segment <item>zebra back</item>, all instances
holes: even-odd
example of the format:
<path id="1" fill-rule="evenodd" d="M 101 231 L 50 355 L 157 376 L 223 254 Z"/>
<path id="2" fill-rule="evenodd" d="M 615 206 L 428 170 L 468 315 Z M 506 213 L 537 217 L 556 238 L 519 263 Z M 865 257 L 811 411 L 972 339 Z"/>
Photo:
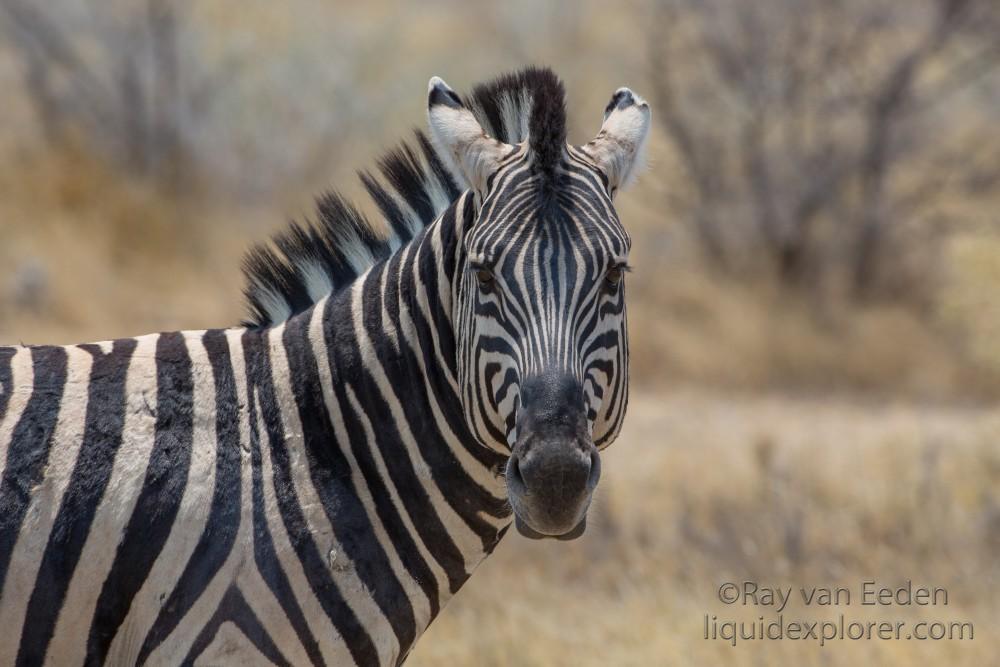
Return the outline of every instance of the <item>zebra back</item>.
<path id="1" fill-rule="evenodd" d="M 359 171 L 360 181 L 385 223 L 387 234 L 377 233 L 371 222 L 357 207 L 333 190 L 317 197 L 315 219 L 292 223 L 266 243 L 254 245 L 244 258 L 245 293 L 249 314 L 243 325 L 260 329 L 277 324 L 306 309 L 330 293 L 344 288 L 377 262 L 386 259 L 440 215 L 469 185 L 445 167 L 447 163 L 422 131 L 416 129 L 413 141 L 403 142 L 380 158 L 373 171 Z M 529 67 L 476 86 L 464 102 L 490 136 L 505 143 L 516 144 L 528 139 L 533 101 L 558 85 L 558 79 L 550 69 Z"/>

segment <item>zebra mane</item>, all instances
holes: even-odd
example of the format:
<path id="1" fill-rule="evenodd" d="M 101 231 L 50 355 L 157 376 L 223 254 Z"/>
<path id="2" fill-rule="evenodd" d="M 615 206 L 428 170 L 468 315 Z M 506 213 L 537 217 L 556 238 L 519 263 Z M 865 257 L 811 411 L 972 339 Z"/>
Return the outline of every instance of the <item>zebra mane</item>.
<path id="1" fill-rule="evenodd" d="M 315 220 L 293 221 L 267 243 L 254 245 L 244 257 L 245 294 L 249 315 L 242 325 L 257 328 L 275 325 L 302 311 L 329 294 L 347 286 L 374 264 L 387 258 L 439 216 L 469 186 L 449 171 L 424 132 L 416 130 L 413 142 L 403 142 L 378 160 L 375 171 L 359 171 L 360 181 L 386 223 L 388 235 L 380 235 L 357 207 L 332 190 L 317 198 Z M 529 138 L 535 161 L 543 173 L 552 169 L 566 140 L 563 86 L 556 75 L 548 68 L 529 67 L 477 86 L 463 102 L 491 137 L 514 145 Z"/>

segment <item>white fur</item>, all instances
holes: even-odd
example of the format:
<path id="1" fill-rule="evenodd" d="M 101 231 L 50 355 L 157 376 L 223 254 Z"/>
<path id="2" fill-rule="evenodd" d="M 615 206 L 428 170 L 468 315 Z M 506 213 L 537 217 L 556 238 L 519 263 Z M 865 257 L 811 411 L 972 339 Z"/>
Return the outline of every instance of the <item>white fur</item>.
<path id="1" fill-rule="evenodd" d="M 76 347 L 67 347 L 67 377 L 53 440 L 60 445 L 52 448 L 43 481 L 33 493 L 25 518 L 25 525 L 29 529 L 20 531 L 12 554 L 0 604 L 0 625 L 5 635 L 13 640 L 0 641 L 0 664 L 14 664 L 23 627 L 24 616 L 56 515 L 53 509 L 59 506 L 73 470 L 83 435 L 87 399 L 88 379 L 91 367 L 91 355 Z M 28 357 L 28 348 L 19 348 L 17 354 Z M 11 420 L 4 420 L 4 424 L 17 422 L 19 415 L 15 414 Z M 15 365 L 15 373 L 24 372 Z"/>
<path id="2" fill-rule="evenodd" d="M 306 261 L 298 266 L 298 270 L 311 300 L 315 303 L 331 292 L 334 286 L 330 277 L 318 261 Z"/>
<path id="3" fill-rule="evenodd" d="M 217 453 L 215 389 L 212 367 L 202 340 L 204 331 L 188 331 L 183 334 L 192 365 L 193 391 L 193 413 L 191 457 L 187 480 L 180 505 L 168 538 L 143 584 L 133 600 L 128 615 L 110 646 L 108 664 L 134 664 L 141 649 L 142 642 L 153 625 L 160 611 L 161 599 L 170 593 L 194 551 L 208 518 L 206 510 L 214 492 Z"/>
<path id="4" fill-rule="evenodd" d="M 471 111 L 466 108 L 452 108 L 442 103 L 428 108 L 428 117 L 431 139 L 439 155 L 458 181 L 478 191 L 483 191 L 488 178 L 496 171 L 503 156 L 512 147 L 488 136 Z M 452 90 L 439 77 L 431 77 L 428 86 L 428 94 L 436 87 Z"/>
<path id="5" fill-rule="evenodd" d="M 615 190 L 628 186 L 634 179 L 644 161 L 644 153 L 650 127 L 651 115 L 649 106 L 643 99 L 626 88 L 619 88 L 616 94 L 626 92 L 632 95 L 635 103 L 623 109 L 614 108 L 608 113 L 597 136 L 582 148 L 589 155 L 608 178 L 611 188 Z"/>
<path id="6" fill-rule="evenodd" d="M 269 322 L 282 322 L 290 318 L 293 313 L 290 305 L 283 295 L 276 290 L 260 281 L 255 279 L 252 283 L 251 288 L 267 316 Z"/>
<path id="7" fill-rule="evenodd" d="M 18 347 L 10 362 L 11 378 L 7 385 L 0 384 L 0 394 L 9 393 L 6 417 L 0 421 L 0 476 L 4 472 L 7 461 L 8 449 L 15 425 L 18 423 L 32 393 L 34 374 L 30 349 L 26 347 Z"/>
<path id="8" fill-rule="evenodd" d="M 116 550 L 107 547 L 118 542 L 132 514 L 142 486 L 154 441 L 156 415 L 147 407 L 157 405 L 156 358 L 155 351 L 159 334 L 136 337 L 137 344 L 126 375 L 124 420 L 121 443 L 116 452 L 110 477 L 93 519 L 77 566 L 70 581 L 48 651 L 49 656 L 73 656 L 79 649 L 81 638 L 88 636 L 101 589 L 95 582 L 104 582 L 114 561 Z"/>

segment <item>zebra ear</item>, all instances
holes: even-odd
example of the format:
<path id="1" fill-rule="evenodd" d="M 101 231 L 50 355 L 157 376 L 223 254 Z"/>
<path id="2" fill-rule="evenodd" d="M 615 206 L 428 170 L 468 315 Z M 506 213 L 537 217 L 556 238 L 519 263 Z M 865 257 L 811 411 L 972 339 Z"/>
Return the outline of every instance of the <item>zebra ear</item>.
<path id="1" fill-rule="evenodd" d="M 603 126 L 597 136 L 582 148 L 594 161 L 609 180 L 609 188 L 612 194 L 632 182 L 644 162 L 644 149 L 650 125 L 651 113 L 648 104 L 640 97 L 627 88 L 620 88 L 615 92 L 605 110 Z"/>
<path id="2" fill-rule="evenodd" d="M 428 115 L 431 137 L 438 154 L 459 183 L 476 190 L 483 191 L 490 176 L 496 172 L 501 159 L 512 147 L 488 136 L 470 110 L 466 108 L 457 94 L 440 78 L 432 77 L 428 86 Z"/>

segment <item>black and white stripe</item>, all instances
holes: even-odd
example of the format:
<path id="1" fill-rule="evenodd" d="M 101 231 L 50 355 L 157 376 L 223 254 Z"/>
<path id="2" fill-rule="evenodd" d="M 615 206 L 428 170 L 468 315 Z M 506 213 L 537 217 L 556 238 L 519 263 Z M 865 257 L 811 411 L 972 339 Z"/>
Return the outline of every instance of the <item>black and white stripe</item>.
<path id="1" fill-rule="evenodd" d="M 594 442 L 603 447 L 615 437 L 624 416 L 627 360 L 623 291 L 603 279 L 609 263 L 624 263 L 629 241 L 614 212 L 598 144 L 573 149 L 562 138 L 555 158 L 541 158 L 538 119 L 557 112 L 536 100 L 559 83 L 548 70 L 528 70 L 477 89 L 469 104 L 507 148 L 485 189 L 461 171 L 439 134 L 389 156 L 376 175 L 363 176 L 392 233 L 379 238 L 355 210 L 333 194 L 322 200 L 320 226 L 295 228 L 277 240 L 277 250 L 256 249 L 248 262 L 252 327 L 166 333 L 70 347 L 0 347 L 0 664 L 229 664 L 242 660 L 287 665 L 396 664 L 508 529 L 512 516 L 503 472 L 514 438 L 519 378 L 554 364 L 581 377 Z M 492 293 L 477 285 L 476 271 L 488 260 L 496 278 Z"/>

